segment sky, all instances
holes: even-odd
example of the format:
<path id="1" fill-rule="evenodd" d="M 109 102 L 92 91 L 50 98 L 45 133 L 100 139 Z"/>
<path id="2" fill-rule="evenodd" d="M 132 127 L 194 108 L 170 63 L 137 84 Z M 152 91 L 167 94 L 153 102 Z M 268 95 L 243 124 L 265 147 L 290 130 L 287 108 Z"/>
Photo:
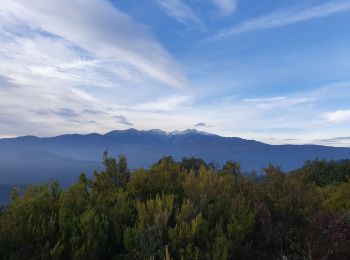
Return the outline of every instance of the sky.
<path id="1" fill-rule="evenodd" d="M 225 136 L 232 136 L 258 140 L 273 144 L 302 144 L 311 143 L 338 146 L 350 146 L 350 0 L 263 0 L 112 0 L 1 0 L 0 11 L 0 138 L 26 135 L 49 136 L 70 133 L 103 133 L 117 129 L 161 129 L 165 131 L 196 129 Z"/>

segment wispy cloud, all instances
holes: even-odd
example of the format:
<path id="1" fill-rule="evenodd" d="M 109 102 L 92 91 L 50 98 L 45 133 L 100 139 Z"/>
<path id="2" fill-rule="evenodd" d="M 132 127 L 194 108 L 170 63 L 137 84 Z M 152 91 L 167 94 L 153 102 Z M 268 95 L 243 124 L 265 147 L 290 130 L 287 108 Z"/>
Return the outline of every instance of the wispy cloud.
<path id="1" fill-rule="evenodd" d="M 83 114 L 98 115 L 107 115 L 109 114 L 105 112 L 100 110 L 92 109 L 86 108 L 88 109 L 84 109 L 82 112 Z"/>
<path id="2" fill-rule="evenodd" d="M 147 27 L 134 21 L 132 18 L 116 9 L 108 1 L 102 0 L 79 1 L 77 0 L 60 0 L 62 1 L 49 0 L 44 2 L 33 0 L 24 1 L 14 0 L 4 0 L 1 5 L 0 11 L 5 12 L 9 12 L 17 18 L 29 24 L 34 28 L 38 28 L 68 41 L 86 51 L 92 56 L 97 59 L 104 59 L 115 60 L 125 65 L 125 67 L 131 67 L 139 72 L 168 85 L 176 87 L 182 87 L 188 84 L 186 78 L 177 63 L 155 38 Z"/>
<path id="3" fill-rule="evenodd" d="M 78 124 L 79 126 L 84 125 L 94 125 L 99 123 L 94 120 L 83 120 L 73 119 L 71 120 L 70 121 L 70 122 Z"/>
<path id="4" fill-rule="evenodd" d="M 269 14 L 246 20 L 233 26 L 230 28 L 219 33 L 208 39 L 208 41 L 216 41 L 226 37 L 246 32 L 266 29 L 288 25 L 297 23 L 317 18 L 324 17 L 334 14 L 343 12 L 350 11 L 350 1 L 334 1 L 309 7 L 295 7 L 287 9 L 280 10 Z"/>
<path id="5" fill-rule="evenodd" d="M 117 119 L 117 122 L 122 124 L 125 125 L 130 126 L 134 125 L 130 122 L 128 120 L 125 116 L 117 115 L 119 116 L 113 116 L 113 118 Z"/>
<path id="6" fill-rule="evenodd" d="M 311 143 L 314 143 L 322 145 L 333 146 L 349 147 L 350 145 L 350 137 L 342 136 L 340 137 L 336 137 L 320 139 L 313 140 Z"/>
<path id="7" fill-rule="evenodd" d="M 237 5 L 237 1 L 235 0 L 210 0 L 212 3 L 216 5 L 219 10 L 219 11 L 222 15 L 226 15 L 230 14 L 236 9 Z"/>
<path id="8" fill-rule="evenodd" d="M 182 70 L 175 60 L 156 38 L 148 27 L 136 21 L 113 6 L 109 1 L 101 0 L 82 1 L 78 0 L 50 0 L 43 2 L 34 1 L 4 0 L 0 6 L 0 123 L 0 135 L 22 135 L 30 134 L 47 136 L 70 132 L 103 132 L 115 127 L 117 121 L 120 127 L 133 125 L 127 118 L 141 117 L 137 113 L 142 113 L 142 108 L 133 114 L 129 111 L 117 112 L 119 107 L 133 107 L 137 104 L 157 102 L 168 91 L 174 92 L 189 84 Z M 123 117 L 113 118 L 112 114 L 123 113 Z M 113 107 L 113 112 L 107 109 Z"/>
<path id="9" fill-rule="evenodd" d="M 200 30 L 204 30 L 205 28 L 205 24 L 192 8 L 182 0 L 157 0 L 157 2 L 162 8 L 166 13 L 169 16 L 175 19 L 179 22 L 187 24 L 188 23 L 194 23 Z"/>
<path id="10" fill-rule="evenodd" d="M 33 112 L 36 113 L 38 115 L 46 116 L 47 115 L 55 115 L 63 117 L 79 117 L 78 113 L 77 113 L 73 110 L 69 108 L 60 108 L 56 109 L 40 109 Z"/>
<path id="11" fill-rule="evenodd" d="M 206 29 L 206 25 L 201 16 L 191 4 L 191 1 L 183 0 L 156 0 L 157 4 L 163 9 L 166 14 L 181 23 L 187 24 L 194 25 L 200 30 L 205 31 Z M 219 14 L 225 16 L 230 14 L 236 9 L 237 5 L 237 0 L 200 0 L 195 2 L 195 6 L 199 7 L 201 3 L 208 2 L 215 6 Z"/>
<path id="12" fill-rule="evenodd" d="M 315 140 L 317 141 L 325 143 L 331 143 L 340 142 L 346 140 L 346 141 L 350 141 L 350 137 L 332 137 L 334 138 L 322 139 Z"/>
<path id="13" fill-rule="evenodd" d="M 196 127 L 212 127 L 212 126 L 204 122 L 200 122 L 194 125 Z"/>
<path id="14" fill-rule="evenodd" d="M 268 97 L 264 98 L 255 98 L 243 99 L 241 100 L 242 104 L 251 104 L 257 107 L 266 109 L 281 108 L 281 107 L 285 108 L 302 104 L 307 104 L 317 100 L 317 97 L 312 95 L 311 93 L 304 93 L 303 95 L 285 96 Z"/>
<path id="15" fill-rule="evenodd" d="M 147 111 L 153 111 L 158 112 L 171 111 L 186 103 L 190 98 L 187 96 L 174 95 L 174 96 L 165 97 L 151 102 L 144 103 L 130 107 L 130 108 L 134 110 Z"/>

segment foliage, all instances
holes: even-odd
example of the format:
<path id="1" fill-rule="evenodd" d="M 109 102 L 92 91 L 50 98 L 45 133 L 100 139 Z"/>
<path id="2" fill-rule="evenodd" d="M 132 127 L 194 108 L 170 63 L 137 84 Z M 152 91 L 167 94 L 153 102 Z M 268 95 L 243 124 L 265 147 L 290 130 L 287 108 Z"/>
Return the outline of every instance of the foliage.
<path id="1" fill-rule="evenodd" d="M 12 200 L 9 205 L 0 209 L 0 259 L 328 259 L 350 259 L 350 161 L 341 162 L 318 160 L 307 162 L 301 169 L 288 173 L 283 172 L 281 168 L 270 165 L 265 169 L 265 176 L 259 178 L 243 173 L 238 162 L 228 161 L 222 168 L 212 167 L 199 158 L 184 158 L 178 163 L 170 157 L 164 157 L 147 169 L 140 168 L 129 172 L 125 156 L 121 156 L 117 159 L 109 158 L 106 152 L 104 158 L 105 169 L 100 172 L 96 171 L 93 178 L 89 179 L 82 173 L 79 178 L 69 189 L 61 189 L 57 183 L 30 186 L 23 190 L 15 187 L 12 193 Z"/>

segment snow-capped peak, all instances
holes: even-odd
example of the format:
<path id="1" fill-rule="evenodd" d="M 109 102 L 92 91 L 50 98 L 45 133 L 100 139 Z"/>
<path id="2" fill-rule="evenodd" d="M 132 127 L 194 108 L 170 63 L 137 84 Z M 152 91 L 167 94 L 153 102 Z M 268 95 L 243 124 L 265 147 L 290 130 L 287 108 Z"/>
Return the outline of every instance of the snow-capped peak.
<path id="1" fill-rule="evenodd" d="M 147 132 L 160 135 L 168 135 L 169 133 L 159 129 L 152 129 L 148 131 Z"/>
<path id="2" fill-rule="evenodd" d="M 155 135 L 168 136 L 181 136 L 193 134 L 206 135 L 213 135 L 213 134 L 201 131 L 194 129 L 187 129 L 182 131 L 176 130 L 168 132 L 158 129 L 143 130 L 139 130 L 132 128 L 124 130 L 115 130 L 108 133 L 106 134 L 108 135 L 121 133 L 125 132 L 132 133 L 136 132 L 145 133 L 150 133 Z"/>
<path id="3" fill-rule="evenodd" d="M 194 129 L 187 129 L 182 131 L 176 130 L 169 133 L 171 135 L 183 135 L 194 134 L 211 135 L 210 133 L 205 132 Z"/>

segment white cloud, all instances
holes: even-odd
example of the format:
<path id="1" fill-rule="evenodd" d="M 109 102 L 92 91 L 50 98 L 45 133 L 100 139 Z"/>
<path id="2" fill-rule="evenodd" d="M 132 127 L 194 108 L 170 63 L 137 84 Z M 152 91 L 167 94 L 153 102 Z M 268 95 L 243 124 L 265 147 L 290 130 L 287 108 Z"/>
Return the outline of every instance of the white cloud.
<path id="1" fill-rule="evenodd" d="M 345 122 L 350 120 L 350 109 L 348 110 L 339 110 L 331 112 L 324 113 L 323 116 L 326 120 L 332 123 L 340 123 Z"/>
<path id="2" fill-rule="evenodd" d="M 269 14 L 246 20 L 240 23 L 235 25 L 229 29 L 221 32 L 213 37 L 210 38 L 209 41 L 214 41 L 237 34 L 246 32 L 266 29 L 288 25 L 297 23 L 317 18 L 323 17 L 342 12 L 350 11 L 350 1 L 345 1 L 342 0 L 338 1 L 334 1 L 326 3 L 309 7 L 297 8 L 291 8 L 277 11 Z"/>
<path id="3" fill-rule="evenodd" d="M 29 0 L 25 1 L 15 0 L 4 0 L 0 8 L 1 12 L 10 12 L 23 20 L 33 26 L 53 34 L 61 37 L 66 40 L 71 42 L 90 53 L 95 57 L 99 59 L 112 59 L 130 65 L 145 74 L 168 85 L 176 87 L 182 87 L 188 84 L 186 78 L 179 67 L 174 60 L 155 38 L 148 28 L 136 22 L 128 16 L 115 8 L 105 0 L 88 0 L 84 1 L 78 0 L 51 0 L 43 1 Z"/>
<path id="4" fill-rule="evenodd" d="M 204 22 L 203 22 L 191 7 L 182 0 L 157 0 L 157 2 L 164 10 L 168 16 L 172 17 L 178 21 L 178 22 L 185 23 L 195 23 L 195 24 L 199 29 L 204 30 L 205 28 Z"/>

